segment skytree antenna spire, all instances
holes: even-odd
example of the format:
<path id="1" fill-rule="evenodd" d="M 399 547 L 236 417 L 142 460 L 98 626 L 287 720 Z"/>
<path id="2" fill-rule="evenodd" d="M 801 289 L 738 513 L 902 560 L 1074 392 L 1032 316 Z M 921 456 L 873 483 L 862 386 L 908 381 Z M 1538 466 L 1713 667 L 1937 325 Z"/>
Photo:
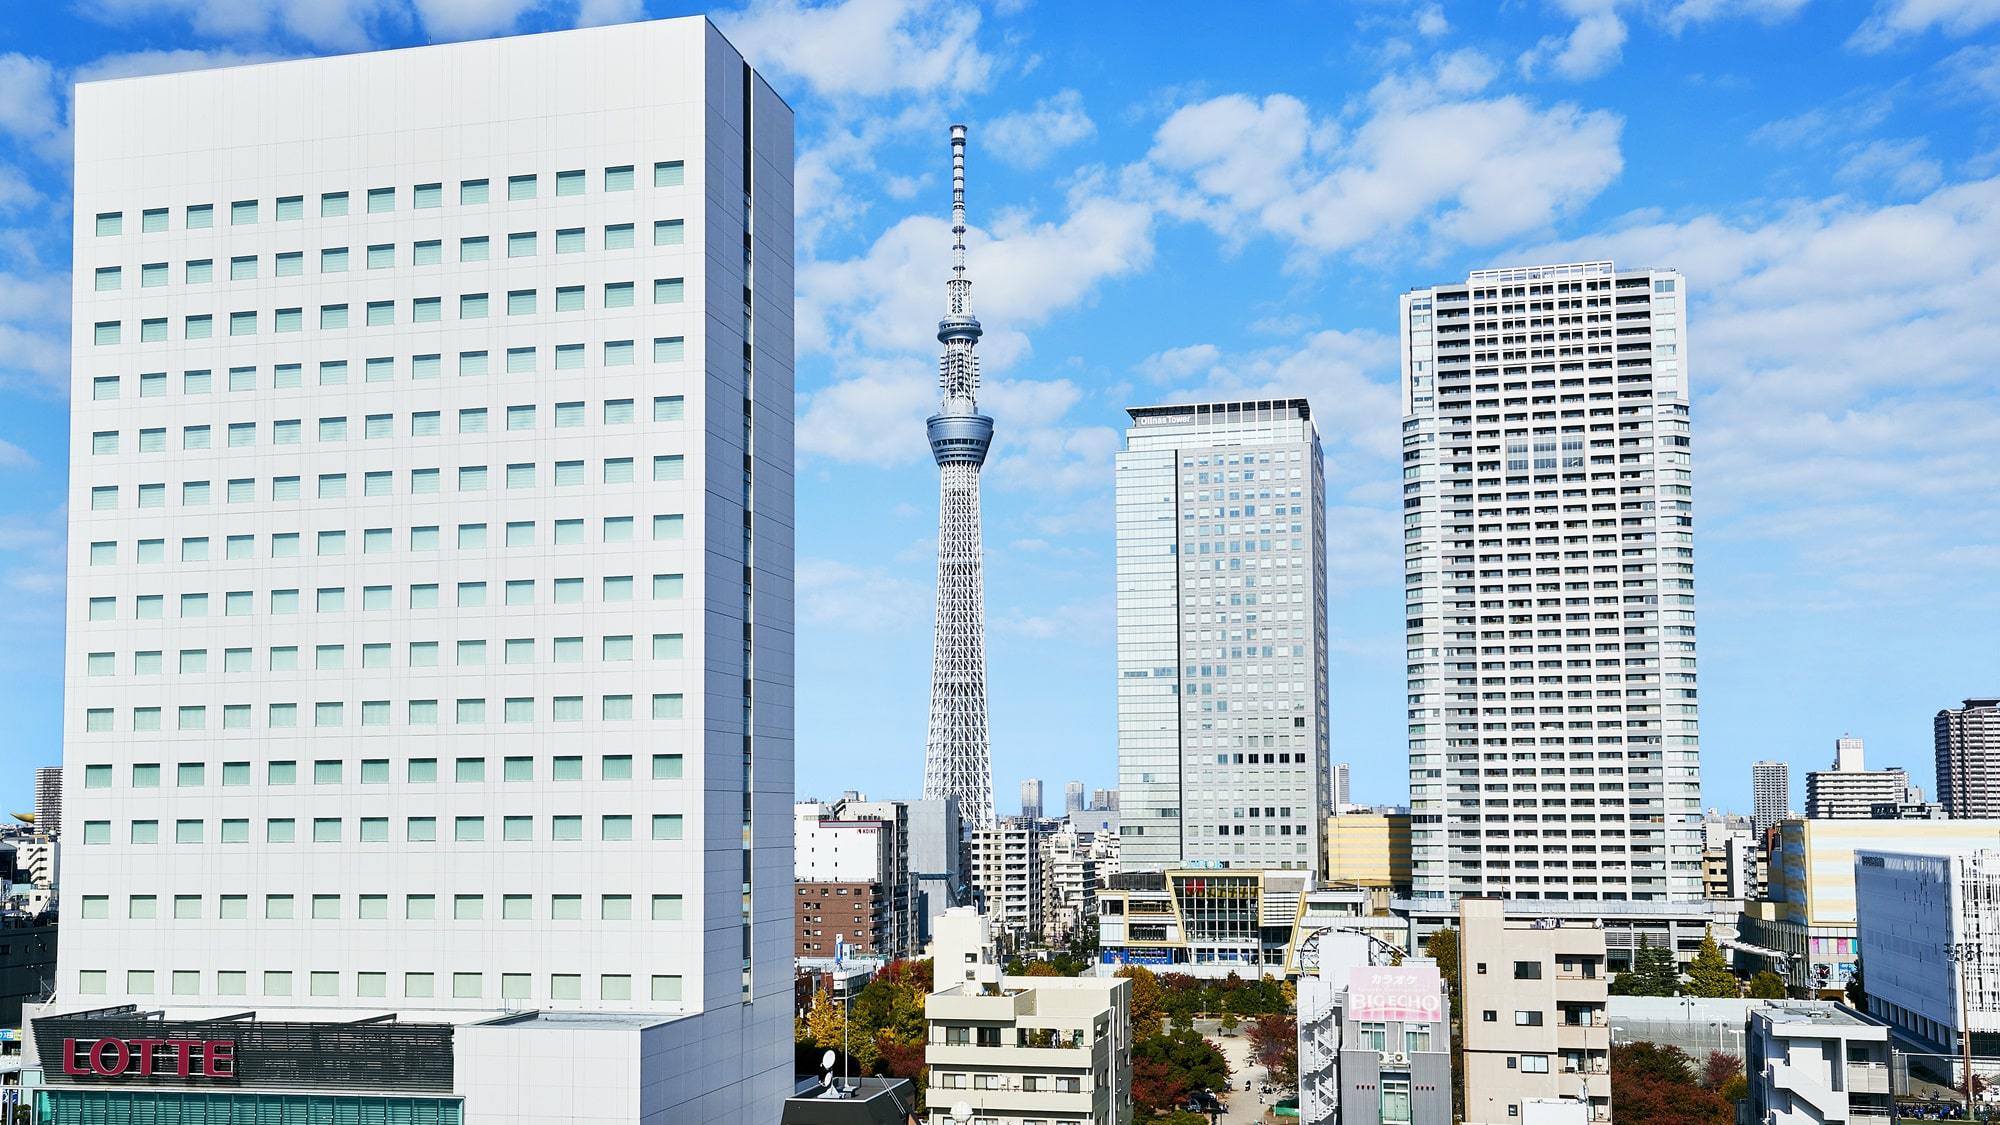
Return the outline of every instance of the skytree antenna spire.
<path id="1" fill-rule="evenodd" d="M 953 174 L 952 223 L 954 240 L 952 276 L 948 282 L 948 313 L 939 323 L 937 338 L 944 346 L 940 364 L 941 409 L 927 421 L 928 438 L 941 474 L 938 575 L 931 706 L 925 766 L 924 799 L 956 798 L 964 824 L 983 828 L 994 819 L 985 673 L 980 473 L 991 442 L 994 422 L 977 408 L 978 366 L 974 348 L 983 331 L 971 308 L 971 281 L 966 275 L 964 168 L 966 126 L 951 126 Z"/>

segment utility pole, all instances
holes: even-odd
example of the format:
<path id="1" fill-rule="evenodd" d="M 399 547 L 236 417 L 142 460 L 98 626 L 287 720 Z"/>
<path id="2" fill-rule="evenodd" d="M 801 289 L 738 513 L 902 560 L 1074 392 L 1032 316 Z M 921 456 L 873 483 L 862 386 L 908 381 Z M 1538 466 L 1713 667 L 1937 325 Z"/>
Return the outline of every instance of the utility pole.
<path id="1" fill-rule="evenodd" d="M 1969 1003 L 1970 999 L 1967 976 L 1967 965 L 1980 958 L 1981 946 L 1976 940 L 1948 943 L 1947 955 L 1957 967 L 1959 991 L 1958 1009 L 1964 1083 L 1965 1110 L 1968 1121 L 1974 1117 L 1974 1095 Z"/>

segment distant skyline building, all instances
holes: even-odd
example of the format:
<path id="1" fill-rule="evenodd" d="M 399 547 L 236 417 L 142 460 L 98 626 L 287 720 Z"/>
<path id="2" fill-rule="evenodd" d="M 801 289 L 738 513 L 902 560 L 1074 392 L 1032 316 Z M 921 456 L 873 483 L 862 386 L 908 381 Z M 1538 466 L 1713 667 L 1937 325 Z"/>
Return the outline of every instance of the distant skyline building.
<path id="1" fill-rule="evenodd" d="M 1965 699 L 1962 707 L 1939 710 L 1934 722 L 1936 796 L 1951 819 L 2000 817 L 2000 697 L 1979 697 Z"/>
<path id="2" fill-rule="evenodd" d="M 1473 894 L 1526 899 L 1693 900 L 1701 890 L 1700 788 L 1685 281 L 1672 270 L 1621 270 L 1601 262 L 1472 271 L 1464 281 L 1413 290 L 1401 297 L 1404 534 L 1414 895 L 1447 902 Z"/>
<path id="3" fill-rule="evenodd" d="M 1332 784 L 1332 811 L 1338 813 L 1351 803 L 1351 794 L 1350 787 L 1351 769 L 1348 762 L 1334 763 L 1331 768 Z"/>
<path id="4" fill-rule="evenodd" d="M 1043 814 L 1043 782 L 1039 779 L 1026 779 L 1021 782 L 1021 816 L 1039 819 Z"/>
<path id="5" fill-rule="evenodd" d="M 1116 788 L 1105 789 L 1101 788 L 1092 790 L 1090 809 L 1094 811 L 1117 811 L 1119 794 Z"/>
<path id="6" fill-rule="evenodd" d="M 1064 794 L 1064 809 L 1065 815 L 1071 815 L 1085 810 L 1085 787 L 1082 781 L 1070 781 L 1065 783 Z"/>
<path id="7" fill-rule="evenodd" d="M 1877 804 L 1900 806 L 1910 798 L 1908 774 L 1900 768 L 1866 770 L 1863 739 L 1843 734 L 1837 741 L 1833 769 L 1808 772 L 1806 778 L 1806 816 L 1816 819 L 1870 819 Z"/>
<path id="8" fill-rule="evenodd" d="M 1324 819 L 1332 804 L 1328 748 L 1325 557 L 1325 488 L 1319 436 L 1307 400 L 1297 398 L 1133 407 L 1125 450 L 1116 456 L 1118 726 L 1121 868 L 1125 872 L 1193 868 L 1319 868 L 1324 856 Z"/>
<path id="9" fill-rule="evenodd" d="M 1789 816 L 1789 764 L 1781 761 L 1762 760 L 1752 763 L 1753 797 L 1753 823 L 1760 838 L 1766 829 Z"/>
<path id="10" fill-rule="evenodd" d="M 54 837 L 60 835 L 63 785 L 63 772 L 60 766 L 38 767 L 35 772 L 35 827 L 38 834 Z"/>
<path id="11" fill-rule="evenodd" d="M 991 443 L 994 421 L 979 411 L 976 400 L 980 374 L 974 348 L 983 331 L 972 309 L 970 279 L 966 276 L 965 125 L 951 127 L 953 266 L 948 288 L 948 313 L 939 323 L 937 337 L 945 346 L 940 365 L 941 408 L 926 421 L 929 441 L 940 472 L 939 553 L 931 705 L 925 765 L 924 797 L 929 800 L 954 798 L 966 824 L 976 829 L 990 824 L 994 816 L 986 686 L 980 476 Z"/>

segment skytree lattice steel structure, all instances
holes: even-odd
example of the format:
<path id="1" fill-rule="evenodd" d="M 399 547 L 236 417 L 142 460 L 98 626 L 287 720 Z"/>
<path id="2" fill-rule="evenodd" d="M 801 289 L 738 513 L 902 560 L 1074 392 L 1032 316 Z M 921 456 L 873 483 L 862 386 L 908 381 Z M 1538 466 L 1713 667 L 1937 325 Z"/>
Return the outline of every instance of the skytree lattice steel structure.
<path id="1" fill-rule="evenodd" d="M 993 808 L 985 672 L 980 473 L 992 439 L 993 421 L 977 409 L 978 363 L 974 348 L 983 331 L 971 308 L 970 281 L 966 274 L 964 170 L 966 127 L 952 125 L 954 265 L 948 287 L 949 308 L 936 333 L 944 348 L 940 363 L 941 409 L 927 421 L 928 439 L 941 473 L 939 555 L 932 690 L 924 788 L 925 800 L 956 797 L 963 823 L 969 828 L 992 824 Z"/>

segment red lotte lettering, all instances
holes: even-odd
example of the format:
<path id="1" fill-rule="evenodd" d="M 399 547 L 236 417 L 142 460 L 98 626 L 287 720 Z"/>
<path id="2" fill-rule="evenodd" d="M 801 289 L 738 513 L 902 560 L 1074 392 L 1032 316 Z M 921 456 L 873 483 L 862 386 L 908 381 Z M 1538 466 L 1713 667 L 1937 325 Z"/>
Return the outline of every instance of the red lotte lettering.
<path id="1" fill-rule="evenodd" d="M 232 1079 L 236 1077 L 235 1040 L 160 1038 L 82 1040 L 65 1038 L 62 1047 L 62 1071 L 65 1075 L 111 1078 L 165 1076 L 205 1079 Z"/>

